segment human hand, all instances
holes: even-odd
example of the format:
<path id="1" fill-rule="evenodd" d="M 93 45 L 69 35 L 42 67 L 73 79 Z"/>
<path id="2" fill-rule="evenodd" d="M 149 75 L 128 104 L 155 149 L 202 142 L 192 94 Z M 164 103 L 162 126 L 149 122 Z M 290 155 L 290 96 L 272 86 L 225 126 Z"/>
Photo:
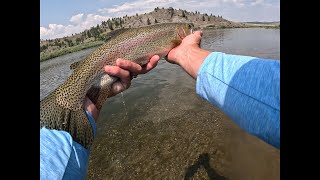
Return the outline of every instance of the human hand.
<path id="1" fill-rule="evenodd" d="M 116 60 L 116 66 L 105 66 L 104 68 L 106 73 L 112 76 L 118 77 L 120 79 L 114 83 L 113 83 L 109 97 L 111 97 L 129 88 L 131 84 L 131 80 L 135 77 L 140 74 L 144 74 L 155 68 L 160 58 L 158 55 L 154 55 L 150 60 L 148 63 L 143 66 L 140 66 L 139 64 L 123 59 L 120 58 Z M 84 106 L 86 110 L 90 113 L 95 120 L 97 120 L 99 115 L 99 111 L 96 107 L 94 103 L 87 97 L 86 97 L 84 102 Z"/>
<path id="2" fill-rule="evenodd" d="M 195 31 L 194 33 L 187 36 L 183 39 L 180 45 L 172 49 L 168 54 L 166 58 L 167 61 L 171 63 L 180 65 L 182 61 L 188 58 L 188 52 L 194 49 L 199 49 L 200 47 L 201 40 L 202 36 L 202 31 Z"/>
<path id="3" fill-rule="evenodd" d="M 111 96 L 108 97 L 110 97 L 115 95 L 129 88 L 131 84 L 131 80 L 136 77 L 140 74 L 144 74 L 148 72 L 154 68 L 157 64 L 160 59 L 159 55 L 154 55 L 150 60 L 148 63 L 143 66 L 140 66 L 139 64 L 123 59 L 120 58 L 116 60 L 116 66 L 105 66 L 105 70 L 107 74 L 120 78 L 118 79 L 120 80 L 114 83 L 113 82 Z"/>
<path id="4" fill-rule="evenodd" d="M 168 54 L 166 58 L 167 61 L 171 63 L 180 65 L 189 75 L 195 79 L 197 78 L 197 74 L 199 69 L 201 65 L 204 60 L 211 52 L 201 48 L 200 47 L 201 40 L 202 36 L 202 32 L 200 31 L 195 31 L 194 33 L 187 36 L 183 39 L 180 45 L 172 49 Z"/>

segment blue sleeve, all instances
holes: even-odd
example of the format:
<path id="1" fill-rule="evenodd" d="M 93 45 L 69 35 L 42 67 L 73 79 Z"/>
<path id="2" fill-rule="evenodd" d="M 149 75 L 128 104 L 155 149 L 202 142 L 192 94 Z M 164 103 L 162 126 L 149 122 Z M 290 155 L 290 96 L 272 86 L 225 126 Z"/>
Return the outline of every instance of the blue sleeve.
<path id="1" fill-rule="evenodd" d="M 81 179 L 85 180 L 86 178 L 89 156 L 90 150 L 85 148 L 81 145 L 74 141 L 69 133 L 65 131 L 59 130 L 53 130 L 44 127 L 40 129 L 40 179 Z M 95 123 L 91 115 L 87 111 L 87 114 L 91 123 L 95 135 L 96 129 Z"/>
<path id="2" fill-rule="evenodd" d="M 248 56 L 230 55 L 218 52 L 213 52 L 206 57 L 199 70 L 196 82 L 196 91 L 198 95 L 219 108 L 229 117 L 242 128 L 248 132 L 256 136 L 275 147 L 280 149 L 280 61 L 277 60 L 263 59 Z"/>

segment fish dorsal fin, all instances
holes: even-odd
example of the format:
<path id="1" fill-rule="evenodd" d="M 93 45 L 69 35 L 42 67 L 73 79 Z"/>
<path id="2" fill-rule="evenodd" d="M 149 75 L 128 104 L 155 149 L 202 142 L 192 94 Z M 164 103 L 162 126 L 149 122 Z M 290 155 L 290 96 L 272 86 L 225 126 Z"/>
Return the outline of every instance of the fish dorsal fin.
<path id="1" fill-rule="evenodd" d="M 76 62 L 75 62 L 70 65 L 70 69 L 72 70 L 76 69 L 83 60 L 81 60 Z"/>
<path id="2" fill-rule="evenodd" d="M 119 35 L 128 30 L 130 29 L 128 28 L 124 28 L 120 29 L 114 30 L 110 32 L 105 35 L 105 41 L 109 41 L 112 38 L 114 38 Z M 80 60 L 80 61 L 75 62 L 70 65 L 70 69 L 73 70 L 77 68 L 81 63 L 84 60 Z"/>
<path id="3" fill-rule="evenodd" d="M 111 39 L 111 38 L 115 38 L 117 36 L 130 29 L 131 28 L 122 28 L 120 29 L 114 30 L 110 32 L 105 35 L 105 42 Z"/>

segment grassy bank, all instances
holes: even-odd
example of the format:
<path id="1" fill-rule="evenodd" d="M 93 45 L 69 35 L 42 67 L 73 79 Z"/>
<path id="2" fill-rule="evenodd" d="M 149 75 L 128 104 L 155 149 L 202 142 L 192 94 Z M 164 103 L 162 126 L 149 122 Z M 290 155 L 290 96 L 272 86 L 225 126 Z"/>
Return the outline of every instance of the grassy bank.
<path id="1" fill-rule="evenodd" d="M 40 62 L 43 61 L 56 57 L 70 53 L 78 51 L 89 48 L 101 45 L 105 42 L 102 41 L 97 41 L 93 42 L 89 42 L 84 44 L 80 44 L 75 46 L 69 47 L 62 49 L 60 49 L 55 51 L 44 53 L 40 53 Z"/>
<path id="2" fill-rule="evenodd" d="M 280 28 L 280 25 L 278 24 L 261 24 L 249 23 L 245 23 L 246 26 L 249 27 L 265 28 Z"/>

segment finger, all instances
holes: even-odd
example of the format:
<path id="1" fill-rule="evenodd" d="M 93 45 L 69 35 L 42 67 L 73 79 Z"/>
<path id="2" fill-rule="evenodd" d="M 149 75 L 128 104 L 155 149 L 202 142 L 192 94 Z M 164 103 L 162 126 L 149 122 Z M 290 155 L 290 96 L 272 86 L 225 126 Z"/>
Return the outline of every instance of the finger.
<path id="1" fill-rule="evenodd" d="M 132 73 L 139 74 L 139 73 L 142 69 L 142 68 L 139 64 L 135 63 L 134 62 L 119 58 L 119 59 L 116 60 L 116 65 L 123 69 L 125 69 L 131 72 Z"/>
<path id="2" fill-rule="evenodd" d="M 193 42 L 200 43 L 202 36 L 202 31 L 197 31 L 193 34 L 191 35 L 194 36 L 190 39 L 191 41 L 189 42 Z"/>
<path id="3" fill-rule="evenodd" d="M 126 70 L 119 68 L 121 67 L 113 66 L 105 66 L 104 68 L 106 73 L 112 76 L 115 76 L 121 79 L 119 80 L 125 83 L 127 83 L 131 81 L 131 79 L 130 72 Z"/>
<path id="4" fill-rule="evenodd" d="M 158 61 L 160 60 L 160 56 L 156 55 L 154 55 L 146 65 L 142 67 L 142 69 L 141 73 L 144 74 L 148 72 L 157 66 Z"/>
<path id="5" fill-rule="evenodd" d="M 150 62 L 155 63 L 156 63 L 160 60 L 160 56 L 158 55 L 153 55 L 155 56 L 151 57 Z"/>
<path id="6" fill-rule="evenodd" d="M 194 34 L 193 33 L 190 37 L 190 39 L 188 39 L 189 43 L 187 44 L 194 44 L 194 43 L 198 45 L 199 46 L 201 42 L 202 35 L 202 31 L 195 31 Z"/>
<path id="7" fill-rule="evenodd" d="M 200 36 L 201 37 L 203 33 L 202 31 L 195 31 L 193 34 L 197 36 Z"/>

